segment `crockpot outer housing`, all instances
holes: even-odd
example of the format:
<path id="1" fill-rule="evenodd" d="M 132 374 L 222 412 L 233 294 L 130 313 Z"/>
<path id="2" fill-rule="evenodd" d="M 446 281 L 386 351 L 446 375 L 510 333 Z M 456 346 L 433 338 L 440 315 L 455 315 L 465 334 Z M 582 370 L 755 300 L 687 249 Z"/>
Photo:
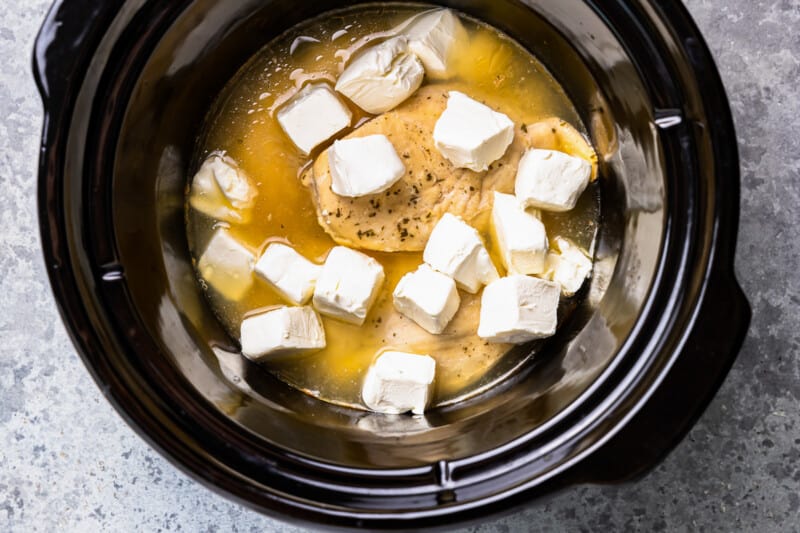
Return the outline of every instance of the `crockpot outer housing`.
<path id="1" fill-rule="evenodd" d="M 165 147 L 153 164 L 141 161 L 149 140 L 141 125 L 150 125 L 153 138 L 183 129 L 195 133 L 202 125 L 195 116 L 177 122 L 169 106 L 135 107 L 147 95 L 160 95 L 172 106 L 208 107 L 223 84 L 259 47 L 293 24 L 346 4 L 342 2 L 231 1 L 121 2 L 64 0 L 53 5 L 35 45 L 34 70 L 45 108 L 39 183 L 40 226 L 47 269 L 63 317 L 79 353 L 106 396 L 141 435 L 192 476 L 260 510 L 288 519 L 335 527 L 414 529 L 478 520 L 576 483 L 609 483 L 631 479 L 653 467 L 684 436 L 719 387 L 744 338 L 751 312 L 732 272 L 740 191 L 735 133 L 724 90 L 706 45 L 681 2 L 637 0 L 505 2 L 442 2 L 496 26 L 535 50 L 574 99 L 604 159 L 602 229 L 598 236 L 597 267 L 583 305 L 535 360 L 503 385 L 461 405 L 431 412 L 428 429 L 403 426 L 353 429 L 365 416 L 325 405 L 292 390 L 265 373 L 233 371 L 234 379 L 271 392 L 262 402 L 272 415 L 266 417 L 243 395 L 234 406 L 221 383 L 232 348 L 197 295 L 183 232 L 183 192 L 192 153 L 184 146 Z M 605 319 L 613 350 L 588 373 L 566 363 L 571 352 L 598 350 L 597 317 Z M 217 50 L 179 95 L 168 79 L 147 77 L 155 62 L 167 62 L 166 73 L 177 79 L 197 65 L 187 58 Z M 155 187 L 135 188 L 138 166 L 156 169 Z M 542 406 L 554 384 L 571 393 L 549 410 Z M 200 346 L 212 355 L 206 367 L 190 357 Z M 189 36 L 176 45 L 169 39 L 182 28 Z M 136 216 L 156 208 L 154 221 Z"/>

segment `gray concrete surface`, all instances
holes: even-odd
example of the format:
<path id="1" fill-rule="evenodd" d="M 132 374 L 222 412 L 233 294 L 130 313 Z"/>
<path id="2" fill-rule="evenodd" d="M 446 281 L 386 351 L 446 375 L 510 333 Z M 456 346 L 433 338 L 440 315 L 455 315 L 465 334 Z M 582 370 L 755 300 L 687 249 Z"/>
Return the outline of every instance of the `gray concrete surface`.
<path id="1" fill-rule="evenodd" d="M 800 339 L 797 326 L 800 315 L 800 241 L 797 226 L 800 221 L 800 98 L 797 91 L 800 78 L 800 0 L 688 0 L 688 6 L 707 37 L 719 63 L 735 112 L 742 158 L 742 211 L 737 270 L 754 309 L 754 320 L 742 353 L 717 398 L 685 441 L 661 465 L 639 483 L 617 487 L 580 487 L 560 494 L 550 502 L 469 530 L 483 533 L 517 531 L 787 531 L 800 529 Z M 232 503 L 192 481 L 169 464 L 133 433 L 103 398 L 72 348 L 56 311 L 40 257 L 35 201 L 37 145 L 41 123 L 41 107 L 28 68 L 33 37 L 47 8 L 49 0 L 0 1 L 0 359 L 0 531 L 298 531 Z"/>

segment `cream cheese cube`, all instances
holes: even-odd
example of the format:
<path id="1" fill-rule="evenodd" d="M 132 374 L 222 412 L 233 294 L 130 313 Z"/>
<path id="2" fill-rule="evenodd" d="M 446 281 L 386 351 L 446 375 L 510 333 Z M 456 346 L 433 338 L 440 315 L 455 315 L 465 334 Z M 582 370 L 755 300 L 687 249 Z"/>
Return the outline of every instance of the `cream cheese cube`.
<path id="1" fill-rule="evenodd" d="M 397 36 L 367 49 L 359 55 L 344 69 L 334 88 L 367 112 L 373 114 L 380 114 L 392 109 L 410 97 L 420 86 L 424 77 L 425 71 L 421 61 L 408 49 L 408 40 L 403 36 Z"/>
<path id="2" fill-rule="evenodd" d="M 532 207 L 550 211 L 563 212 L 574 208 L 579 197 L 587 187 L 591 173 L 591 165 L 583 159 L 558 151 L 538 149 L 528 149 L 519 163 L 515 184 L 515 194 L 524 207 Z"/>
<path id="3" fill-rule="evenodd" d="M 503 263 L 510 274 L 538 274 L 544 271 L 548 248 L 548 241 L 544 224 L 533 214 L 525 211 L 520 205 L 515 196 L 498 192 L 494 192 L 492 212 L 492 226 Z"/>
<path id="4" fill-rule="evenodd" d="M 311 262 L 289 246 L 279 243 L 270 243 L 254 267 L 255 273 L 268 282 L 283 298 L 296 305 L 302 305 L 308 302 L 314 292 L 314 288 L 321 271 L 322 267 Z"/>
<path id="5" fill-rule="evenodd" d="M 250 288 L 253 282 L 252 271 L 255 258 L 252 252 L 235 239 L 224 229 L 218 229 L 211 238 L 199 260 L 197 266 L 201 278 L 226 299 L 234 301 L 240 300 Z"/>
<path id="6" fill-rule="evenodd" d="M 490 283 L 500 277 L 478 232 L 457 216 L 446 213 L 439 221 L 432 231 L 423 253 L 423 260 L 434 269 L 453 278 L 460 288 L 474 294 L 485 284 Z"/>
<path id="7" fill-rule="evenodd" d="M 507 115 L 498 112 L 458 91 L 450 91 L 446 108 L 435 124 L 433 135 L 435 145 L 441 154 L 458 168 L 465 168 L 478 172 L 487 170 L 489 165 L 504 155 L 514 136 L 514 125 Z"/>
<path id="8" fill-rule="evenodd" d="M 215 219 L 232 223 L 241 223 L 247 221 L 257 193 L 256 189 L 246 174 L 240 169 L 235 161 L 230 157 L 221 153 L 212 153 L 205 160 L 195 175 L 191 185 L 189 202 L 191 207 Z"/>
<path id="9" fill-rule="evenodd" d="M 561 284 L 562 293 L 566 296 L 574 295 L 579 290 L 592 270 L 592 261 L 581 249 L 566 239 L 558 237 L 554 241 L 554 245 L 557 251 L 551 251 L 547 257 L 544 273 L 542 277 Z"/>
<path id="10" fill-rule="evenodd" d="M 335 194 L 347 197 L 358 197 L 382 192 L 394 185 L 405 173 L 406 168 L 386 135 L 378 134 L 335 141 L 328 152 L 331 180 L 331 188 Z"/>
<path id="11" fill-rule="evenodd" d="M 320 313 L 353 324 L 362 325 L 381 288 L 385 278 L 383 267 L 374 259 L 364 254 L 342 246 L 337 246 L 331 250 L 323 266 L 315 287 L 313 298 L 313 304 Z"/>
<path id="12" fill-rule="evenodd" d="M 436 361 L 428 355 L 420 355 L 396 351 L 386 351 L 379 356 L 367 372 L 362 389 L 362 399 L 368 408 L 377 412 L 389 414 L 398 414 L 410 411 L 415 414 L 423 414 L 429 400 L 430 390 L 435 377 Z"/>
<path id="13" fill-rule="evenodd" d="M 448 276 L 432 269 L 427 265 L 423 264 L 415 272 L 411 272 L 403 276 L 395 288 L 393 295 L 394 306 L 402 314 L 411 319 L 424 329 L 433 334 L 441 334 L 449 323 L 459 308 L 460 300 L 455 281 Z"/>
<path id="14" fill-rule="evenodd" d="M 560 294 L 560 287 L 557 283 L 523 275 L 513 275 L 496 281 L 485 288 L 482 296 L 478 336 L 492 342 L 517 344 L 551 336 L 556 332 L 557 312 Z"/>
<path id="15" fill-rule="evenodd" d="M 308 154 L 317 146 L 349 126 L 352 119 L 352 113 L 326 83 L 314 83 L 306 86 L 295 95 L 277 112 L 277 120 L 283 130 L 292 141 L 304 154 Z"/>
<path id="16" fill-rule="evenodd" d="M 289 307 L 285 306 L 245 318 L 242 322 L 240 330 L 242 354 L 254 361 L 280 360 L 292 356 L 303 355 L 324 348 L 326 344 L 325 333 L 319 317 L 311 307 Z"/>
<path id="17" fill-rule="evenodd" d="M 408 38 L 409 48 L 421 61 L 425 69 L 427 76 L 433 79 L 440 79 L 448 77 L 451 73 L 449 67 L 452 52 L 457 42 L 466 40 L 466 33 L 458 17 L 451 9 L 435 9 L 416 16 L 403 30 L 403 34 Z"/>

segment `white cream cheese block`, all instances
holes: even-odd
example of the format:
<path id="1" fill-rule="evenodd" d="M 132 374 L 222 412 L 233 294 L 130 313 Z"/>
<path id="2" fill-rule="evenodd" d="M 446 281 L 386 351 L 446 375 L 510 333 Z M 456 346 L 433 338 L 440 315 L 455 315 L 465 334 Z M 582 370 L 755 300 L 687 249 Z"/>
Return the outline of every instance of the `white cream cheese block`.
<path id="1" fill-rule="evenodd" d="M 478 232 L 459 217 L 447 212 L 439 221 L 432 231 L 423 253 L 423 260 L 434 269 L 451 277 L 455 280 L 459 287 L 471 293 L 476 293 L 482 286 L 499 278 L 498 273 Z"/>
<path id="2" fill-rule="evenodd" d="M 435 9 L 416 16 L 403 30 L 403 34 L 408 38 L 409 48 L 421 61 L 425 68 L 426 75 L 433 79 L 444 79 L 452 74 L 451 64 L 452 54 L 458 42 L 463 42 L 466 38 L 466 33 L 458 17 L 451 9 Z"/>
<path id="3" fill-rule="evenodd" d="M 215 219 L 231 223 L 241 223 L 249 220 L 250 212 L 257 194 L 256 189 L 246 174 L 240 169 L 235 161 L 230 157 L 221 153 L 215 152 L 208 156 L 204 161 L 194 177 L 191 185 L 189 202 L 191 207 Z"/>
<path id="4" fill-rule="evenodd" d="M 492 213 L 492 226 L 497 244 L 504 266 L 510 274 L 538 274 L 544 271 L 549 246 L 545 226 L 535 213 L 527 212 L 522 208 L 515 196 L 494 191 Z"/>
<path id="5" fill-rule="evenodd" d="M 302 305 L 308 302 L 313 293 L 316 281 L 320 274 L 322 267 L 311 262 L 289 246 L 281 243 L 270 243 L 256 264 L 254 270 L 256 274 L 268 282 L 283 298 L 296 305 Z"/>
<path id="6" fill-rule="evenodd" d="M 409 50 L 407 37 L 398 36 L 368 48 L 358 55 L 344 70 L 338 79 L 335 89 L 367 112 L 373 114 L 380 114 L 392 109 L 410 97 L 420 86 L 424 78 L 425 70 L 418 57 Z"/>
<path id="7" fill-rule="evenodd" d="M 361 325 L 375 300 L 385 279 L 383 267 L 373 258 L 362 253 L 342 246 L 337 246 L 330 251 L 316 284 L 313 297 L 313 305 L 320 313 L 352 324 Z"/>
<path id="8" fill-rule="evenodd" d="M 491 342 L 512 343 L 522 343 L 551 336 L 556 332 L 557 312 L 561 288 L 557 283 L 525 275 L 512 275 L 489 284 L 484 290 L 482 296 L 478 336 Z"/>
<path id="9" fill-rule="evenodd" d="M 574 295 L 581 287 L 592 270 L 592 261 L 579 247 L 566 239 L 557 236 L 553 243 L 556 250 L 549 253 L 547 257 L 544 273 L 542 277 L 561 284 L 562 293 L 566 296 Z"/>
<path id="10" fill-rule="evenodd" d="M 507 115 L 498 112 L 458 91 L 450 91 L 446 108 L 435 124 L 433 135 L 435 145 L 441 154 L 458 168 L 465 168 L 478 172 L 487 170 L 489 165 L 504 155 L 514 136 L 514 124 Z"/>
<path id="11" fill-rule="evenodd" d="M 591 165 L 585 160 L 559 151 L 538 149 L 528 149 L 519 163 L 515 184 L 515 194 L 523 206 L 558 212 L 568 211 L 574 208 L 579 197 L 587 187 L 591 174 Z"/>
<path id="12" fill-rule="evenodd" d="M 386 135 L 377 134 L 335 141 L 328 152 L 332 191 L 338 195 L 346 197 L 359 197 L 384 191 L 396 183 L 405 174 L 406 168 Z"/>
<path id="13" fill-rule="evenodd" d="M 226 229 L 218 229 L 212 236 L 198 262 L 197 267 L 201 278 L 223 297 L 229 300 L 236 301 L 242 298 L 252 285 L 253 281 L 252 271 L 255 260 L 254 254 L 230 235 Z"/>
<path id="14" fill-rule="evenodd" d="M 379 356 L 367 372 L 362 389 L 362 398 L 366 406 L 373 411 L 389 414 L 398 414 L 410 411 L 415 414 L 423 414 L 428 402 L 431 386 L 435 377 L 436 362 L 429 356 L 396 351 L 386 351 Z"/>
<path id="15" fill-rule="evenodd" d="M 394 305 L 398 312 L 411 319 L 424 329 L 433 334 L 441 334 L 458 310 L 460 303 L 460 299 L 455 281 L 448 276 L 434 270 L 424 263 L 415 271 L 404 275 L 398 283 L 393 294 Z"/>
<path id="16" fill-rule="evenodd" d="M 324 348 L 326 344 L 325 333 L 319 317 L 311 307 L 291 307 L 285 306 L 244 318 L 240 330 L 242 354 L 255 361 L 279 360 L 292 356 L 303 355 Z"/>
<path id="17" fill-rule="evenodd" d="M 351 111 L 346 106 L 326 83 L 313 83 L 304 87 L 283 106 L 277 113 L 277 120 L 283 130 L 292 141 L 304 154 L 308 154 L 316 147 L 349 126 L 352 119 Z"/>

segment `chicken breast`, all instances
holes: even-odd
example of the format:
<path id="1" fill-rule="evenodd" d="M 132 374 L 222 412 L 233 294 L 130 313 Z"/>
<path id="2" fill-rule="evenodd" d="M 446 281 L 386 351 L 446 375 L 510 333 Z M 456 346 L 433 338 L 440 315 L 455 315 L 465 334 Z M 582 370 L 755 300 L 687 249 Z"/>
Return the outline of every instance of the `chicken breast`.
<path id="1" fill-rule="evenodd" d="M 452 320 L 440 335 L 431 334 L 400 313 L 391 312 L 378 329 L 385 332 L 385 338 L 389 339 L 388 348 L 430 355 L 435 358 L 437 365 L 437 386 L 440 395 L 450 397 L 471 386 L 502 358 L 513 345 L 500 343 L 490 343 L 478 337 L 476 333 L 480 310 L 480 296 L 462 292 L 460 308 Z"/>
<path id="2" fill-rule="evenodd" d="M 494 162 L 485 173 L 456 168 L 440 154 L 433 144 L 433 129 L 447 102 L 448 84 L 424 86 L 400 106 L 365 123 L 345 138 L 382 134 L 389 138 L 406 167 L 406 174 L 391 188 L 381 193 L 355 198 L 340 197 L 331 190 L 331 178 L 327 150 L 322 152 L 302 177 L 303 183 L 311 189 L 320 225 L 339 244 L 362 249 L 387 252 L 423 250 L 432 230 L 442 215 L 448 212 L 460 216 L 469 222 L 491 207 L 492 191 L 513 193 L 517 166 L 525 150 L 537 144 L 536 139 L 541 136 L 542 148 L 553 146 L 555 139 L 568 139 L 573 144 L 583 137 L 566 122 L 550 119 L 540 127 L 531 128 L 517 122 L 514 139 L 503 157 Z M 582 157 L 589 153 L 592 164 L 597 165 L 591 145 L 583 141 L 583 145 L 573 154 Z M 569 148 L 571 144 L 558 142 L 559 146 Z"/>
<path id="3" fill-rule="evenodd" d="M 563 152 L 573 156 L 582 158 L 590 163 L 592 168 L 591 182 L 597 178 L 598 165 L 596 152 L 579 131 L 567 122 L 557 117 L 551 117 L 526 126 L 521 134 L 522 139 L 526 146 L 540 149 L 555 150 Z"/>
<path id="4" fill-rule="evenodd" d="M 319 222 L 338 244 L 378 251 L 419 251 L 423 249 L 433 228 L 443 214 L 449 212 L 460 216 L 468 221 L 482 209 L 488 208 L 492 189 L 512 193 L 516 167 L 508 164 L 511 159 L 519 160 L 522 145 L 510 148 L 506 156 L 481 173 L 455 168 L 434 147 L 432 133 L 436 122 L 446 106 L 448 92 L 439 86 L 429 86 L 421 89 L 401 106 L 369 121 L 347 137 L 358 137 L 375 134 L 384 134 L 390 139 L 406 168 L 406 175 L 387 191 L 358 198 L 343 198 L 332 192 L 327 150 L 321 154 L 305 176 L 314 196 Z"/>

